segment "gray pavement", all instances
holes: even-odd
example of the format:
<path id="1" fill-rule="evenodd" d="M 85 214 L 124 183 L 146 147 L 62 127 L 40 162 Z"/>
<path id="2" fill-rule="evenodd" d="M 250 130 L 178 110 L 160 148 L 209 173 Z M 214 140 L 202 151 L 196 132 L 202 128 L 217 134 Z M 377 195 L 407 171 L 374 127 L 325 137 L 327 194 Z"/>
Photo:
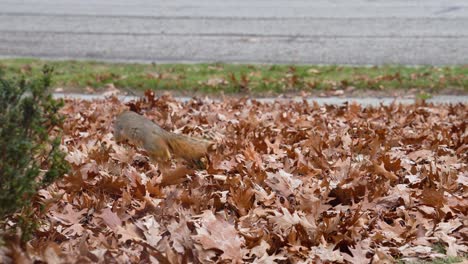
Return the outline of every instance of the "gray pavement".
<path id="1" fill-rule="evenodd" d="M 305 99 L 309 103 L 316 102 L 321 105 L 327 104 L 330 105 L 341 105 L 347 102 L 350 103 L 354 102 L 364 106 L 371 106 L 388 105 L 393 103 L 410 104 L 415 102 L 414 98 L 384 97 L 322 97 L 309 97 L 305 98 L 301 97 L 294 97 L 292 98 L 254 98 L 258 101 L 268 103 L 274 102 L 275 100 L 284 101 L 297 101 L 301 102 Z M 438 96 L 435 96 L 425 101 L 428 103 L 441 104 L 456 104 L 460 103 L 464 104 L 468 104 L 468 96 L 461 96 L 442 95 Z M 55 93 L 53 98 L 66 98 L 86 100 L 98 100 L 105 99 L 107 96 L 94 94 L 71 94 Z M 140 98 L 136 96 L 122 95 L 117 96 L 121 101 L 126 102 Z M 176 97 L 176 99 L 185 102 L 191 99 L 190 97 Z M 213 101 L 218 99 L 209 99 Z"/>
<path id="2" fill-rule="evenodd" d="M 308 64 L 413 64 L 468 64 L 468 0 L 349 0 L 345 1 L 323 0 L 175 0 L 171 1 L 155 0 L 22 0 L 0 0 L 0 57 L 26 57 L 90 59 L 118 61 L 165 62 L 219 62 L 301 63 Z"/>

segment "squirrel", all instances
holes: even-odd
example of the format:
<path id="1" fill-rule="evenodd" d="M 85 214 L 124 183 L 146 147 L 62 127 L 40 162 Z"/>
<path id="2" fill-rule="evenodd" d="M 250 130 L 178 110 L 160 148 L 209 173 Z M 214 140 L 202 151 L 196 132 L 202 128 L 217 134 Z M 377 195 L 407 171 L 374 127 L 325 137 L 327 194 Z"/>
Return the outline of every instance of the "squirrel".
<path id="1" fill-rule="evenodd" d="M 201 158 L 205 156 L 210 148 L 214 143 L 208 140 L 200 139 L 173 133 L 165 130 L 147 118 L 132 111 L 124 111 L 116 117 L 114 125 L 114 137 L 117 142 L 122 142 L 126 140 L 133 144 L 146 150 L 151 160 L 156 161 L 169 162 L 171 158 L 181 158 L 192 164 L 201 166 Z"/>

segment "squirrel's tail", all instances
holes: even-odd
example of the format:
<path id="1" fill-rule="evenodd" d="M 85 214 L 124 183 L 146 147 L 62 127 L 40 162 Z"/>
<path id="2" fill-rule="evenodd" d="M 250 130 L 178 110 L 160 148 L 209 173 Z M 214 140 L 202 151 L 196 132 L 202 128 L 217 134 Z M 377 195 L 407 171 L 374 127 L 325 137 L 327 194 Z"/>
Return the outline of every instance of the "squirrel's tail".
<path id="1" fill-rule="evenodd" d="M 172 152 L 175 157 L 179 157 L 191 162 L 195 162 L 199 161 L 202 157 L 206 155 L 210 148 L 214 143 L 207 140 L 189 137 L 184 135 L 174 134 L 171 133 L 166 140 L 168 145 Z"/>

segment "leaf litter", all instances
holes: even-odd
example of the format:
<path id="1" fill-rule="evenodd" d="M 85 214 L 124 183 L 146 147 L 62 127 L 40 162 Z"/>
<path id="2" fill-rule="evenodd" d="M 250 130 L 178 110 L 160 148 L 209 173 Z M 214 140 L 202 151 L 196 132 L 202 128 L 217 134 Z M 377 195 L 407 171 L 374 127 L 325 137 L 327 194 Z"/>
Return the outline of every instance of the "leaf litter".
<path id="1" fill-rule="evenodd" d="M 87 263 L 91 262 L 148 263 L 391 263 L 399 259 L 412 260 L 465 255 L 468 251 L 468 178 L 467 174 L 468 146 L 468 104 L 437 105 L 423 104 L 364 107 L 356 104 L 328 105 L 322 106 L 305 102 L 280 102 L 264 103 L 244 98 L 219 101 L 196 98 L 184 103 L 167 96 L 155 97 L 153 93 L 146 93 L 145 98 L 125 104 L 114 98 L 98 101 L 67 100 L 62 112 L 66 115 L 62 148 L 67 151 L 72 170 L 63 179 L 40 191 L 33 203 L 45 209 L 36 213 L 41 225 L 33 238 L 24 245 L 11 241 L 0 249 L 0 255 L 4 262 Z M 208 154 L 205 169 L 188 169 L 183 161 L 173 161 L 173 172 L 165 176 L 160 167 L 148 159 L 144 150 L 115 143 L 112 133 L 112 123 L 116 115 L 126 109 L 131 109 L 153 120 L 167 130 L 217 141 L 217 148 Z M 436 245 L 443 246 L 442 252 Z"/>

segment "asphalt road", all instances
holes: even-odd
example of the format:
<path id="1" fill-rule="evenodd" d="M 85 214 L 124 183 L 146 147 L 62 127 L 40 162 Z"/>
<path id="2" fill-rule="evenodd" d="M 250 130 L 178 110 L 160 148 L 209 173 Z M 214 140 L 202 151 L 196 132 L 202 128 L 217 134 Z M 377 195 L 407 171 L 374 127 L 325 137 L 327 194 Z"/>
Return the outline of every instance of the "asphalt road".
<path id="1" fill-rule="evenodd" d="M 446 64 L 468 64 L 468 0 L 249 0 L 133 0 L 0 0 L 0 57 L 27 57 L 89 59 L 120 61 L 169 62 L 239 62 L 329 64 L 408 64 L 412 65 L 427 64 L 441 65 Z"/>

